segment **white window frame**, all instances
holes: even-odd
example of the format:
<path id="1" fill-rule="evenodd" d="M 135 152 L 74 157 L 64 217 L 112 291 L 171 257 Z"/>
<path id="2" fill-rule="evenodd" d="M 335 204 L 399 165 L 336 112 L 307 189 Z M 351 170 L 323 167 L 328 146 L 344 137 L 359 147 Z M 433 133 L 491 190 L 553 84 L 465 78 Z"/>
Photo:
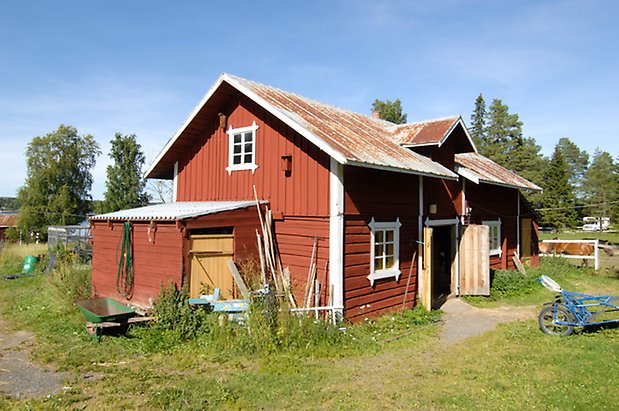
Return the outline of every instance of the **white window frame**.
<path id="1" fill-rule="evenodd" d="M 247 170 L 251 170 L 253 174 L 258 167 L 256 164 L 256 131 L 259 127 L 253 120 L 252 125 L 245 127 L 237 128 L 233 129 L 230 125 L 227 133 L 229 137 L 228 143 L 228 166 L 226 169 L 230 175 L 232 171 Z M 240 134 L 242 137 L 241 143 L 236 143 L 241 145 L 241 154 L 240 152 L 242 163 L 240 164 L 234 164 L 234 136 Z M 244 133 L 252 132 L 252 151 L 247 154 L 244 150 L 245 143 L 243 140 Z M 251 163 L 244 163 L 244 157 L 248 154 L 251 154 Z"/>
<path id="2" fill-rule="evenodd" d="M 501 224 L 501 220 L 500 219 L 496 220 L 485 220 L 481 223 L 489 227 L 489 255 L 492 256 L 496 255 L 501 256 L 502 254 L 502 241 Z M 492 248 L 493 240 L 496 240 L 497 246 L 496 248 Z M 495 230 L 495 236 L 493 239 L 493 230 Z"/>
<path id="3" fill-rule="evenodd" d="M 400 230 L 401 224 L 398 217 L 395 222 L 376 222 L 373 217 L 369 225 L 371 232 L 370 273 L 367 277 L 373 287 L 376 280 L 381 279 L 395 277 L 396 281 L 398 281 L 401 274 L 399 267 Z M 377 231 L 394 231 L 393 260 L 393 265 L 389 268 L 377 270 L 375 268 L 375 237 Z"/>

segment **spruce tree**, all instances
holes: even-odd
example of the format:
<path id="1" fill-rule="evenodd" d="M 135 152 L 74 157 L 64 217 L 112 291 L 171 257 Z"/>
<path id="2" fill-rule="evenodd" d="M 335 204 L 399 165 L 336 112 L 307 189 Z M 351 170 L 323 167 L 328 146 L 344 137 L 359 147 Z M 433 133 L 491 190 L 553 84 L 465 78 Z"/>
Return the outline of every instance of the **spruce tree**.
<path id="1" fill-rule="evenodd" d="M 570 172 L 567 164 L 564 159 L 560 149 L 557 144 L 548 165 L 544 173 L 542 221 L 542 225 L 562 229 L 576 226 L 576 213 L 574 209 L 574 188 L 569 184 Z"/>
<path id="2" fill-rule="evenodd" d="M 588 153 L 580 148 L 568 138 L 561 138 L 558 143 L 558 146 L 567 164 L 570 171 L 570 184 L 574 187 L 577 200 L 583 199 L 584 193 L 582 189 L 582 185 L 589 162 L 589 157 Z"/>
<path id="3" fill-rule="evenodd" d="M 110 212 L 138 207 L 147 205 L 150 197 L 145 192 L 145 181 L 142 177 L 142 168 L 145 161 L 145 157 L 141 150 L 141 146 L 137 142 L 134 134 L 124 136 L 120 133 L 116 133 L 114 138 L 111 142 L 111 151 L 109 155 L 115 162 L 111 165 L 107 166 L 107 171 L 106 190 L 104 194 L 104 200 L 101 202 L 97 211 L 101 213 Z"/>
<path id="4" fill-rule="evenodd" d="M 615 208 L 614 202 L 618 200 L 617 194 L 619 190 L 619 186 L 617 178 L 617 166 L 614 162 L 612 156 L 607 152 L 596 149 L 591 163 L 585 175 L 583 185 L 585 196 L 585 202 L 589 205 L 588 209 L 591 215 L 600 218 L 607 217 L 611 217 Z"/>
<path id="5" fill-rule="evenodd" d="M 486 105 L 483 95 L 482 96 L 481 92 L 475 101 L 475 107 L 473 112 L 471 116 L 471 126 L 469 130 L 474 143 L 479 149 L 482 145 L 485 139 L 486 123 L 487 112 Z"/>

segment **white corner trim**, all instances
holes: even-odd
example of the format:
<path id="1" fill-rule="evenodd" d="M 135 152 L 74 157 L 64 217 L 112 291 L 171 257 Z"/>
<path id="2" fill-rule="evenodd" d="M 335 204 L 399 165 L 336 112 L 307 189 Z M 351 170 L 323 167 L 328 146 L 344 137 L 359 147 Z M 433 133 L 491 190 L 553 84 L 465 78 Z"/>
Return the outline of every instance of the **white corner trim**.
<path id="1" fill-rule="evenodd" d="M 173 197 L 172 201 L 175 202 L 178 200 L 178 162 L 177 160 L 174 164 L 173 171 Z"/>
<path id="2" fill-rule="evenodd" d="M 332 300 L 331 304 L 336 307 L 344 307 L 344 272 L 343 268 L 344 254 L 344 166 L 331 156 L 330 161 L 330 182 L 329 180 L 330 207 L 329 234 L 330 232 L 329 251 L 329 276 L 330 290 L 332 290 Z M 343 309 L 339 309 L 338 313 L 341 318 L 343 315 Z"/>

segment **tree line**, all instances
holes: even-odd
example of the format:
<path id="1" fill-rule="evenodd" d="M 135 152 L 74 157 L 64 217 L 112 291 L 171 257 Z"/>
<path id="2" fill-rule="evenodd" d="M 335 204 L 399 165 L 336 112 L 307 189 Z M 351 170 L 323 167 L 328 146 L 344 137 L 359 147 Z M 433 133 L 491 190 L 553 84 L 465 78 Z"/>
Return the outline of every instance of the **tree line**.
<path id="1" fill-rule="evenodd" d="M 550 157 L 541 155 L 541 148 L 533 137 L 524 137 L 522 130 L 523 124 L 518 115 L 509 111 L 509 107 L 499 99 L 493 99 L 488 107 L 481 93 L 476 99 L 471 118 L 470 132 L 480 154 L 488 157 L 502 166 L 513 171 L 544 189 L 542 193 L 525 193 L 526 198 L 537 212 L 540 226 L 562 229 L 573 228 L 581 224 L 583 216 L 591 216 L 600 219 L 606 217 L 613 221 L 619 218 L 619 155 L 615 160 L 611 154 L 598 148 L 591 157 L 586 151 L 581 149 L 567 137 L 563 137 L 558 140 Z"/>
<path id="2" fill-rule="evenodd" d="M 93 202 L 90 192 L 93 180 L 92 172 L 97 158 L 101 153 L 100 146 L 91 135 L 80 135 L 75 127 L 61 124 L 56 130 L 41 137 L 34 137 L 26 148 L 27 176 L 24 184 L 18 191 L 15 205 L 19 206 L 17 229 L 6 233 L 9 238 L 31 241 L 39 239 L 43 241 L 47 239 L 47 227 L 55 225 L 73 225 L 82 223 L 90 212 L 103 213 L 147 205 L 151 197 L 145 192 L 146 184 L 141 171 L 146 159 L 134 134 L 124 135 L 117 132 L 111 142 L 111 148 L 109 156 L 114 162 L 107 166 L 106 190 L 102 201 Z"/>
<path id="3" fill-rule="evenodd" d="M 592 157 L 566 137 L 560 138 L 554 148 L 552 155 L 548 157 L 542 155 L 541 148 L 533 137 L 525 137 L 522 130 L 523 124 L 517 113 L 509 113 L 509 107 L 499 99 L 493 99 L 488 107 L 482 93 L 476 98 L 470 120 L 469 131 L 479 153 L 543 188 L 542 192 L 524 192 L 525 197 L 535 211 L 541 226 L 559 229 L 573 228 L 581 224 L 583 216 L 591 216 L 600 219 L 605 217 L 615 221 L 619 218 L 619 156 L 615 159 L 606 151 L 596 149 Z M 380 118 L 398 124 L 406 123 L 407 116 L 402 110 L 400 99 L 382 101 L 377 98 L 372 105 L 372 110 L 380 113 Z"/>

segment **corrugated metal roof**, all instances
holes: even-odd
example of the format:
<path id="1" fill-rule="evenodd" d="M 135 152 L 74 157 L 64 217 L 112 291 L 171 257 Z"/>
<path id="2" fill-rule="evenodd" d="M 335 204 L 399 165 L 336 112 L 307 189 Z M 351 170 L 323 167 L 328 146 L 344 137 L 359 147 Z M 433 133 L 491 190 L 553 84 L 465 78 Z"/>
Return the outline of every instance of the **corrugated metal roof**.
<path id="1" fill-rule="evenodd" d="M 255 201 L 213 201 L 211 202 L 180 202 L 166 203 L 102 214 L 91 217 L 91 220 L 141 220 L 172 221 L 179 220 L 238 209 L 245 208 L 256 205 Z"/>
<path id="2" fill-rule="evenodd" d="M 481 182 L 499 185 L 513 188 L 537 191 L 543 191 L 540 187 L 485 157 L 476 153 L 461 153 L 455 155 L 455 169 L 457 173 L 466 178 L 477 183 Z"/>
<path id="3" fill-rule="evenodd" d="M 445 118 L 429 120 L 418 122 L 399 125 L 393 134 L 393 138 L 400 144 L 405 145 L 418 145 L 439 144 L 447 135 L 454 125 L 459 120 L 459 116 L 455 116 Z"/>
<path id="4" fill-rule="evenodd" d="M 0 227 L 16 227 L 17 225 L 17 213 L 11 213 L 3 212 L 1 213 L 0 214 Z"/>
<path id="5" fill-rule="evenodd" d="M 426 157 L 402 147 L 392 134 L 399 128 L 392 123 L 377 119 L 322 103 L 288 92 L 228 74 L 223 74 L 214 85 L 146 172 L 146 177 L 159 177 L 170 174 L 161 170 L 158 165 L 169 168 L 171 164 L 165 153 L 172 150 L 177 140 L 185 138 L 184 133 L 191 123 L 217 94 L 218 90 L 224 89 L 224 83 L 228 84 L 254 101 L 305 137 L 340 163 L 391 169 L 396 171 L 456 179 L 457 175 L 450 170 Z"/>

